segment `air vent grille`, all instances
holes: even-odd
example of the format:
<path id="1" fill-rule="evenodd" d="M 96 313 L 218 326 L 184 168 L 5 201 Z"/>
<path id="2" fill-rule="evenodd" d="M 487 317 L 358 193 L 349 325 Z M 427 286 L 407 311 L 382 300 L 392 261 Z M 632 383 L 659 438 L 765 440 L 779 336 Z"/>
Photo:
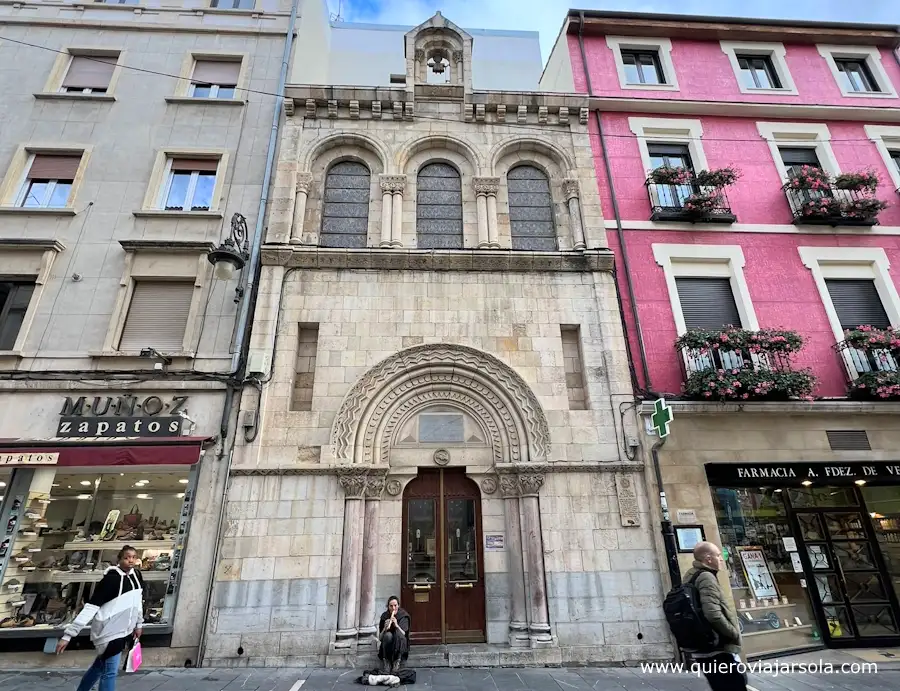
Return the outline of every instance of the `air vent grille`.
<path id="1" fill-rule="evenodd" d="M 862 430 L 832 430 L 826 432 L 831 449 L 837 451 L 848 451 L 871 450 L 871 448 L 866 431 Z"/>

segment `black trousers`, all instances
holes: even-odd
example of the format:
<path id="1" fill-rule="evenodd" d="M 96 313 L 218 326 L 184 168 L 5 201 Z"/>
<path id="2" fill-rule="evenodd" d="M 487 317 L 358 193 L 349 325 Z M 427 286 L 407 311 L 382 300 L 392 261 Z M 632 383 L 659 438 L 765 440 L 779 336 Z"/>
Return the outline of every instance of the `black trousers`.
<path id="1" fill-rule="evenodd" d="M 700 665 L 706 679 L 712 691 L 747 691 L 747 681 L 745 675 L 738 667 L 733 655 L 729 653 L 720 653 L 714 657 L 694 659 Z"/>
<path id="2" fill-rule="evenodd" d="M 400 650 L 399 641 L 395 640 L 396 634 L 389 631 L 382 634 L 379 647 L 378 658 L 391 663 L 399 659 L 400 655 Z"/>

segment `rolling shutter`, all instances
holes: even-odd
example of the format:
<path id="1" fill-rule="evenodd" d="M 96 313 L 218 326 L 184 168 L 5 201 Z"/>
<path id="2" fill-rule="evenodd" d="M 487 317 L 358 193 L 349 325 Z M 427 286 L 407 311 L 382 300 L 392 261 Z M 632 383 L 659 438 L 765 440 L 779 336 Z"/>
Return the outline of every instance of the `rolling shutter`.
<path id="1" fill-rule="evenodd" d="M 191 159 L 179 158 L 172 159 L 170 168 L 172 172 L 192 173 L 193 172 L 210 173 L 215 173 L 218 167 L 219 159 L 213 158 Z"/>
<path id="2" fill-rule="evenodd" d="M 109 85 L 119 56 L 83 56 L 79 55 L 73 57 L 66 74 L 62 86 L 67 88 L 84 89 L 89 88 L 106 90 Z"/>
<path id="3" fill-rule="evenodd" d="M 736 304 L 729 278 L 705 278 L 683 277 L 675 279 L 686 328 L 715 329 L 730 325 L 742 327 L 740 316 Z"/>
<path id="4" fill-rule="evenodd" d="M 71 181 L 75 178 L 81 159 L 82 153 L 76 154 L 62 154 L 58 155 L 44 154 L 36 154 L 30 167 L 27 177 L 32 180 L 62 180 Z"/>
<path id="5" fill-rule="evenodd" d="M 214 84 L 222 86 L 237 86 L 241 63 L 236 61 L 227 61 L 197 60 L 195 64 L 192 80 L 194 83 L 205 84 Z"/>
<path id="6" fill-rule="evenodd" d="M 128 351 L 138 351 L 144 348 L 151 347 L 163 353 L 182 351 L 185 332 L 194 289 L 193 281 L 172 282 L 138 281 L 134 287 L 132 298 L 119 346 L 119 350 Z"/>
<path id="7" fill-rule="evenodd" d="M 843 329 L 854 329 L 862 325 L 867 325 L 879 328 L 889 328 L 891 325 L 873 280 L 867 279 L 826 279 L 825 283 Z"/>

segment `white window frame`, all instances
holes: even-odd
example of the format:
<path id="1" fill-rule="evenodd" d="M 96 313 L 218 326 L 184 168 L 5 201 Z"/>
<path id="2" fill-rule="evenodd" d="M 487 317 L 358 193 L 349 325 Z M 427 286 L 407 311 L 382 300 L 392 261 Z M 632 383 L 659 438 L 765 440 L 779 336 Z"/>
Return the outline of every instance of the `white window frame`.
<path id="1" fill-rule="evenodd" d="M 897 92 L 884 67 L 880 50 L 874 46 L 857 46 L 823 45 L 819 44 L 816 49 L 825 60 L 831 73 L 843 96 L 858 98 L 897 98 Z M 858 60 L 864 62 L 881 91 L 877 92 L 859 92 L 848 89 L 843 85 L 836 62 L 835 58 Z"/>
<path id="2" fill-rule="evenodd" d="M 20 208 L 27 208 L 22 206 L 27 195 L 31 181 L 29 177 L 30 170 L 37 155 L 36 153 L 31 153 L 28 158 L 25 167 L 22 179 L 20 183 L 19 190 L 15 198 L 15 207 Z M 67 208 L 68 204 L 60 207 L 49 207 L 49 201 L 52 197 L 59 180 L 50 180 L 45 197 L 39 207 L 27 207 L 31 208 L 56 209 L 63 209 Z M 67 200 L 71 198 L 73 188 L 75 181 L 74 179 L 67 184 L 70 184 L 70 191 Z"/>
<path id="3" fill-rule="evenodd" d="M 705 152 L 702 145 L 703 126 L 701 120 L 631 117 L 628 120 L 631 131 L 636 136 L 642 162 L 647 176 L 652 170 L 651 158 L 649 152 L 648 143 L 684 144 L 688 147 L 695 170 L 708 170 L 709 168 Z"/>
<path id="4" fill-rule="evenodd" d="M 620 88 L 630 90 L 648 90 L 679 91 L 677 76 L 671 55 L 672 43 L 670 39 L 663 38 L 613 36 L 607 36 L 606 40 L 609 47 L 613 52 Z M 666 84 L 632 84 L 627 81 L 622 54 L 622 49 L 653 52 L 657 53 L 664 79 L 666 80 Z"/>
<path id="5" fill-rule="evenodd" d="M 743 270 L 745 261 L 741 246 L 735 245 L 695 245 L 673 244 L 651 244 L 655 261 L 663 269 L 678 337 L 683 335 L 687 330 L 677 288 L 676 277 L 691 277 L 728 278 L 730 283 L 743 328 L 749 330 L 759 330 L 759 325 Z"/>
<path id="6" fill-rule="evenodd" d="M 216 9 L 226 11 L 247 11 L 254 10 L 256 6 L 256 0 L 252 0 L 251 6 L 247 8 L 239 7 L 223 7 L 220 5 L 214 5 L 213 2 L 215 0 L 210 0 L 209 8 Z"/>
<path id="7" fill-rule="evenodd" d="M 798 91 L 793 80 L 786 61 L 786 49 L 783 43 L 765 43 L 720 41 L 720 47 L 728 58 L 732 68 L 741 93 L 752 94 L 798 95 Z M 781 84 L 781 88 L 755 88 L 746 86 L 743 81 L 742 74 L 737 54 L 763 57 L 768 58 Z"/>
<path id="8" fill-rule="evenodd" d="M 210 91 L 210 96 L 197 97 L 195 94 L 197 87 L 202 86 L 201 84 L 191 83 L 190 88 L 190 96 L 193 98 L 208 98 L 215 99 L 219 98 L 218 92 L 222 85 L 216 84 L 209 84 Z M 238 90 L 238 85 L 226 87 L 231 89 L 235 92 L 228 99 L 234 99 Z"/>
<path id="9" fill-rule="evenodd" d="M 779 151 L 779 147 L 804 147 L 815 148 L 819 160 L 824 170 L 833 175 L 839 175 L 841 171 L 830 142 L 831 136 L 827 124 L 806 123 L 757 122 L 757 128 L 760 135 L 767 141 L 774 162 L 783 182 L 788 182 L 788 172 Z"/>
<path id="10" fill-rule="evenodd" d="M 171 169 L 173 157 L 167 157 L 164 175 L 164 183 L 161 187 L 161 194 L 158 201 L 158 208 L 162 210 L 173 211 L 180 211 L 177 209 L 168 209 L 166 204 L 174 179 L 174 175 Z M 188 187 L 186 191 L 185 202 L 184 206 L 179 210 L 183 212 L 189 212 L 193 211 L 192 207 L 193 197 L 196 191 L 196 187 L 199 176 L 199 171 L 192 171 Z M 213 188 L 213 198 L 216 189 L 221 161 L 218 161 Z M 209 201 L 210 203 L 207 209 L 197 209 L 200 213 L 214 211 L 214 198 Z"/>
<path id="11" fill-rule="evenodd" d="M 891 150 L 900 150 L 900 126 L 865 125 L 865 130 L 867 135 L 875 144 L 887 167 L 889 175 L 895 189 L 900 191 L 900 171 L 891 156 Z"/>

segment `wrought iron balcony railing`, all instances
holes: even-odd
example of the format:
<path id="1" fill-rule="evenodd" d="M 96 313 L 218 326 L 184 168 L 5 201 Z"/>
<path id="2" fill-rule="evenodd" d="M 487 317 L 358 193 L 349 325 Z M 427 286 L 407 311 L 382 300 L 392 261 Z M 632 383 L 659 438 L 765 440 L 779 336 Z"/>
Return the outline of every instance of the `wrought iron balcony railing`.
<path id="1" fill-rule="evenodd" d="M 710 370 L 739 370 L 750 369 L 756 371 L 782 371 L 790 369 L 787 358 L 778 353 L 751 353 L 740 350 L 732 350 L 714 349 L 704 350 L 688 348 L 680 348 L 682 367 L 682 374 L 687 378 L 692 374 Z"/>
<path id="2" fill-rule="evenodd" d="M 731 224 L 737 220 L 731 209 L 724 189 L 720 187 L 702 186 L 694 184 L 666 184 L 653 182 L 651 178 L 646 182 L 651 206 L 650 221 L 676 221 L 696 223 L 716 223 Z"/>
<path id="3" fill-rule="evenodd" d="M 836 344 L 835 348 L 840 356 L 846 372 L 848 381 L 848 390 L 851 396 L 867 398 L 895 398 L 899 392 L 892 389 L 900 385 L 900 359 L 896 350 L 882 347 L 860 347 L 845 340 Z M 883 391 L 895 391 L 891 395 L 879 396 L 878 389 Z"/>
<path id="4" fill-rule="evenodd" d="M 789 182 L 783 186 L 795 224 L 864 226 L 868 227 L 878 225 L 878 214 L 882 207 L 877 199 L 863 191 L 840 189 L 832 187 L 827 187 L 815 190 L 795 187 Z"/>

